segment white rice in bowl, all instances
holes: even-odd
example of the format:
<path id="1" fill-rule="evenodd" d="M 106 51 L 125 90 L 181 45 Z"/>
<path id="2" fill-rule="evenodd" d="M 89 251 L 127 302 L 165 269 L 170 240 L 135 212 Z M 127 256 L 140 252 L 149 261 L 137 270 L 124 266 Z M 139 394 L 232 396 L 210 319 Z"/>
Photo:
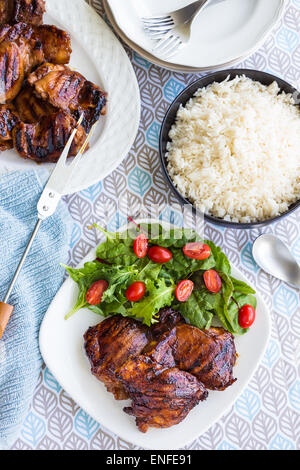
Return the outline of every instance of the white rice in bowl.
<path id="1" fill-rule="evenodd" d="M 168 171 L 178 191 L 204 213 L 229 221 L 247 223 L 261 221 L 275 217 L 287 211 L 290 205 L 300 199 L 300 109 L 295 103 L 292 96 L 280 92 L 277 82 L 267 86 L 243 76 L 239 76 L 233 79 L 213 84 L 198 90 L 192 99 L 178 110 L 176 121 L 169 134 L 170 140 L 167 149 Z"/>

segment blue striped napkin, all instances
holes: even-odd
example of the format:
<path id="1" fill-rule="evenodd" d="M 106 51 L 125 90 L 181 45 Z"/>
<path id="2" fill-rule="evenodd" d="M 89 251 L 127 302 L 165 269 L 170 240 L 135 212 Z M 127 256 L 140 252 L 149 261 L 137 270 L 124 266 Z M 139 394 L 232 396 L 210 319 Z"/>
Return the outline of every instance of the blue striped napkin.
<path id="1" fill-rule="evenodd" d="M 0 344 L 0 450 L 9 447 L 17 437 L 18 430 L 26 416 L 37 382 L 42 363 L 42 359 L 39 350 L 38 336 L 40 324 L 49 305 L 63 280 L 64 271 L 58 263 L 67 261 L 70 233 L 72 222 L 66 206 L 61 202 L 55 214 L 43 222 L 9 301 L 15 309 Z M 3 299 L 10 282 L 37 220 L 37 202 L 49 175 L 44 169 L 37 171 L 13 172 L 0 176 L 0 299 Z"/>

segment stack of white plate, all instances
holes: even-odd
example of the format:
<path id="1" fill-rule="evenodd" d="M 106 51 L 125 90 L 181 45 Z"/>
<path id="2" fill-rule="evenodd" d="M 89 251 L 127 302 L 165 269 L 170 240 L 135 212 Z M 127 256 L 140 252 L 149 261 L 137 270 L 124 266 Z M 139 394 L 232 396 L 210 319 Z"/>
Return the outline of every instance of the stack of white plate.
<path id="1" fill-rule="evenodd" d="M 140 19 L 142 16 L 157 15 L 175 10 L 189 4 L 191 0 L 132 0 L 121 1 L 117 0 L 103 0 L 104 8 L 111 23 L 121 38 L 140 55 L 155 64 L 175 71 L 192 72 L 212 70 L 230 66 L 245 59 L 256 51 L 263 43 L 270 32 L 280 19 L 284 9 L 285 0 L 216 0 L 201 12 L 194 22 L 190 42 L 173 57 L 166 62 L 163 58 L 155 55 L 153 48 L 155 44 L 145 33 Z"/>

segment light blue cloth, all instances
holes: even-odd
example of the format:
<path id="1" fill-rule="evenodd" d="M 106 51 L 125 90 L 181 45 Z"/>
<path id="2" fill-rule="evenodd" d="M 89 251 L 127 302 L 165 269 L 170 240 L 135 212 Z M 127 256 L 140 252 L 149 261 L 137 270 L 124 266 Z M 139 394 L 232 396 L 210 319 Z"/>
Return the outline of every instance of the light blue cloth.
<path id="1" fill-rule="evenodd" d="M 70 233 L 72 222 L 66 206 L 62 201 L 55 214 L 43 222 L 9 301 L 15 309 L 0 344 L 0 449 L 4 449 L 12 444 L 28 411 L 42 364 L 38 341 L 39 327 L 50 303 L 63 280 L 64 271 L 58 263 L 67 261 Z M 36 205 L 49 174 L 42 169 L 37 172 L 14 172 L 0 176 L 0 299 L 3 300 L 10 282 L 37 221 L 37 212 Z"/>

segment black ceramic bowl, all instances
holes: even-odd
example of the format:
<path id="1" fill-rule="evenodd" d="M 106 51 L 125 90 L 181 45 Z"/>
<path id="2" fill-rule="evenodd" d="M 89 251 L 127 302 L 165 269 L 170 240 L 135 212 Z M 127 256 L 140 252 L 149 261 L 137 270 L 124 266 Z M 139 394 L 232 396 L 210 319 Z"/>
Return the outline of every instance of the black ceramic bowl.
<path id="1" fill-rule="evenodd" d="M 175 121 L 178 110 L 181 104 L 184 106 L 199 88 L 205 87 L 214 82 L 223 82 L 228 76 L 232 79 L 239 75 L 244 75 L 265 85 L 269 85 L 276 81 L 281 90 L 287 93 L 295 94 L 300 97 L 296 89 L 286 82 L 277 77 L 267 73 L 259 71 L 247 69 L 230 69 L 210 74 L 204 77 L 199 79 L 190 85 L 178 95 L 169 108 L 163 121 L 160 134 L 159 144 L 160 156 L 163 169 L 166 179 L 179 201 L 183 204 L 190 204 L 195 212 L 201 213 L 195 207 L 192 202 L 183 197 L 177 189 L 172 181 L 167 169 L 167 165 L 166 154 L 167 144 L 170 140 L 169 135 L 170 130 Z M 297 209 L 300 205 L 300 199 L 289 207 L 289 210 L 277 217 L 259 222 L 251 223 L 239 223 L 229 222 L 219 218 L 204 214 L 206 220 L 218 225 L 229 228 L 248 229 L 258 228 L 272 223 L 281 219 Z"/>

